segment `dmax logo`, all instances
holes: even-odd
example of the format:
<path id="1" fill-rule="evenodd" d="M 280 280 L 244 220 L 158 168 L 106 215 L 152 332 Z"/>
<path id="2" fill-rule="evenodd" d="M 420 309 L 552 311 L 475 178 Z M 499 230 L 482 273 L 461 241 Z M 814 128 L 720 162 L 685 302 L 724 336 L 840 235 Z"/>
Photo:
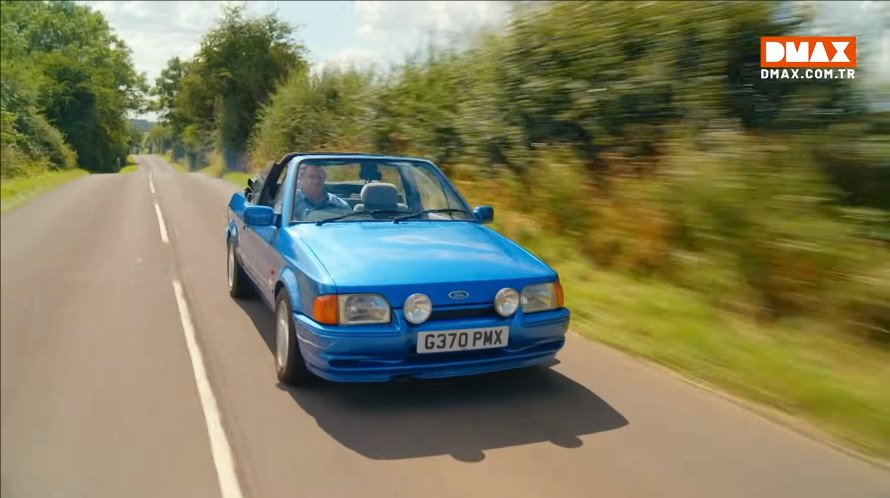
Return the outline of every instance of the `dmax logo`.
<path id="1" fill-rule="evenodd" d="M 856 66 L 856 37 L 846 36 L 790 36 L 786 37 L 761 37 L 761 68 L 852 68 Z"/>
<path id="2" fill-rule="evenodd" d="M 458 300 L 462 299 L 466 299 L 469 295 L 468 292 L 461 290 L 456 290 L 451 292 L 447 295 L 452 299 Z"/>

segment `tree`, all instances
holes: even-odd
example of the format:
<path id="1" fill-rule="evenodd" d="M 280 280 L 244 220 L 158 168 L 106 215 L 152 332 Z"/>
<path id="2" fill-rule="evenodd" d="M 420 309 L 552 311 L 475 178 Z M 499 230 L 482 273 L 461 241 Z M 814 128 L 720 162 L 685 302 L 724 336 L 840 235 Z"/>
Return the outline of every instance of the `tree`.
<path id="1" fill-rule="evenodd" d="M 154 152 L 162 154 L 169 148 L 171 144 L 172 134 L 170 129 L 167 125 L 158 124 L 152 128 L 149 132 L 146 140 L 150 150 L 150 152 Z"/>
<path id="2" fill-rule="evenodd" d="M 160 113 L 160 121 L 171 126 L 178 136 L 187 124 L 187 120 L 181 109 L 176 107 L 176 97 L 180 91 L 183 78 L 188 70 L 188 64 L 184 62 L 178 56 L 168 60 L 167 67 L 162 70 L 151 90 L 151 95 L 157 98 L 152 108 Z"/>
<path id="3" fill-rule="evenodd" d="M 314 150 L 333 149 L 359 151 L 371 149 L 371 104 L 374 100 L 372 81 L 373 74 L 354 70 L 342 70 L 327 68 L 319 74 L 311 75 L 304 71 L 294 72 L 286 83 L 280 86 L 267 105 L 262 108 L 251 139 L 251 153 L 254 160 L 261 165 L 266 160 L 280 158 L 283 154 L 296 150 Z"/>
<path id="4" fill-rule="evenodd" d="M 201 133 L 215 135 L 218 147 L 222 150 L 227 168 L 233 168 L 242 158 L 255 123 L 257 112 L 275 89 L 293 70 L 305 67 L 304 47 L 293 39 L 294 28 L 271 15 L 256 19 L 245 19 L 242 6 L 226 6 L 220 24 L 205 36 L 195 58 L 181 77 L 179 90 L 174 99 L 173 107 L 182 113 L 188 122 L 197 126 Z M 159 94 L 167 90 L 159 89 Z"/>
<path id="5" fill-rule="evenodd" d="M 37 106 L 50 124 L 59 129 L 77 154 L 81 167 L 98 171 L 112 171 L 125 161 L 130 136 L 126 111 L 144 109 L 144 94 L 147 89 L 143 75 L 135 73 L 128 47 L 112 31 L 101 13 L 69 1 L 47 2 L 3 2 L 3 59 L 9 58 L 28 68 Z"/>

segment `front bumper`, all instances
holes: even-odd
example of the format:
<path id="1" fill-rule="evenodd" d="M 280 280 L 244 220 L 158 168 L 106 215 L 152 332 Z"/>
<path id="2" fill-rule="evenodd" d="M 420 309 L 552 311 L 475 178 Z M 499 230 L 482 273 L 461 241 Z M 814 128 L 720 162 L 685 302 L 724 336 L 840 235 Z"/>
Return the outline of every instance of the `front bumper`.
<path id="1" fill-rule="evenodd" d="M 294 313 L 294 321 L 302 354 L 310 371 L 327 380 L 338 382 L 385 382 L 400 378 L 440 378 L 473 375 L 532 366 L 549 362 L 564 345 L 570 318 L 569 310 L 561 309 L 524 315 L 521 311 L 506 319 L 498 316 L 471 318 L 435 320 L 416 326 L 405 321 L 400 310 L 394 310 L 391 324 L 367 326 L 330 326 L 319 324 L 304 315 Z M 505 325 L 510 327 L 508 345 L 495 349 L 418 354 L 417 349 L 417 334 L 424 331 L 486 328 Z"/>

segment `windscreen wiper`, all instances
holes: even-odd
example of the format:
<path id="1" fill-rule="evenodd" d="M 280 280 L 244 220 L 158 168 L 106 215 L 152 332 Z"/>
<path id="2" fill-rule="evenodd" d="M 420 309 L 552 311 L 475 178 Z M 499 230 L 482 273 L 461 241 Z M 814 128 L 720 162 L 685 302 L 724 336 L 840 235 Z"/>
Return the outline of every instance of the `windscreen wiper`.
<path id="1" fill-rule="evenodd" d="M 441 213 L 458 212 L 466 214 L 467 213 L 464 209 L 446 208 L 440 209 L 429 209 L 399 217 L 394 218 L 394 222 L 405 220 L 423 215 L 429 213 Z"/>
<path id="2" fill-rule="evenodd" d="M 325 223 L 339 220 L 355 216 L 362 215 L 370 214 L 387 213 L 401 213 L 402 211 L 393 210 L 389 210 L 375 209 L 377 210 L 365 211 L 356 211 L 333 217 L 320 220 L 315 225 L 320 226 Z"/>

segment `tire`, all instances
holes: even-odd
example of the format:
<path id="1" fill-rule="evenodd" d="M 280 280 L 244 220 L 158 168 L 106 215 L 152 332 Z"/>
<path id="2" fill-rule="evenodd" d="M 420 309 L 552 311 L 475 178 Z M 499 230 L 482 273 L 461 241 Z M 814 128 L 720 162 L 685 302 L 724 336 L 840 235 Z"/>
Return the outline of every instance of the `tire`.
<path id="1" fill-rule="evenodd" d="M 230 296 L 234 298 L 244 298 L 252 296 L 254 292 L 251 281 L 241 265 L 234 248 L 234 243 L 229 239 L 227 246 L 227 279 Z"/>
<path id="2" fill-rule="evenodd" d="M 275 363 L 278 380 L 283 383 L 294 386 L 301 386 L 307 384 L 314 379 L 314 375 L 307 368 L 297 340 L 290 302 L 286 291 L 281 291 L 276 297 L 274 321 L 275 347 Z"/>

